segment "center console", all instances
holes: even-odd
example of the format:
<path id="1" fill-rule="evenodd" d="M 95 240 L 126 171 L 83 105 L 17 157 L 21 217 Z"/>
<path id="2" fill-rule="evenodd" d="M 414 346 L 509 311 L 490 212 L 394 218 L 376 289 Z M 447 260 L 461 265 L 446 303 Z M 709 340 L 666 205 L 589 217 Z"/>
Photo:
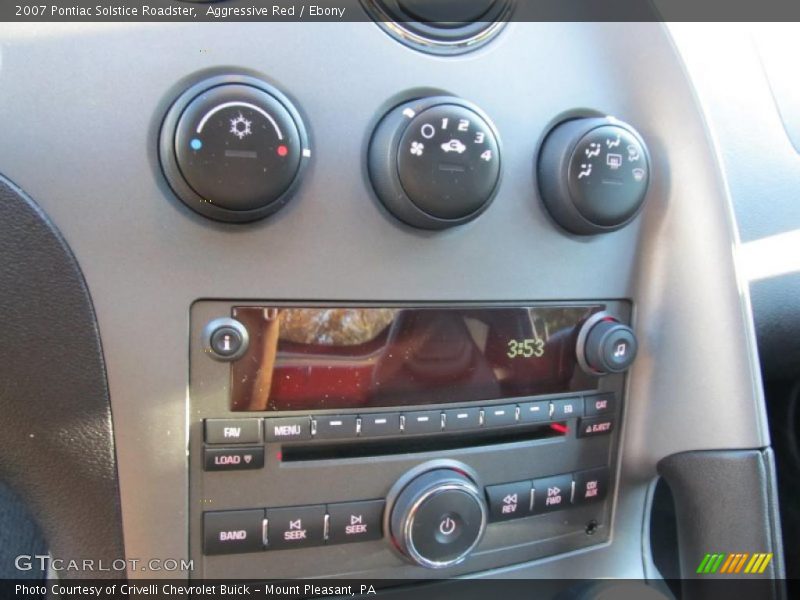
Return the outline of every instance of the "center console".
<path id="1" fill-rule="evenodd" d="M 307 304 L 200 301 L 191 310 L 190 455 L 191 556 L 203 565 L 204 577 L 223 577 L 231 573 L 269 578 L 343 574 L 377 577 L 427 576 L 428 568 L 455 574 L 512 564 L 608 541 L 616 480 L 617 431 L 625 403 L 624 372 L 636 356 L 637 341 L 628 325 L 631 308 L 627 302 L 410 305 Z"/>

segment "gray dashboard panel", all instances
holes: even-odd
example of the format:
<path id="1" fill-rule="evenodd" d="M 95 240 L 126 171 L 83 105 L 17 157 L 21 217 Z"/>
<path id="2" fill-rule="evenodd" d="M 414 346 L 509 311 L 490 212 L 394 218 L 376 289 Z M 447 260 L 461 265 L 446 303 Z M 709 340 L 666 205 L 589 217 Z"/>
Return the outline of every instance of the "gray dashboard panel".
<path id="1" fill-rule="evenodd" d="M 506 577 L 641 577 L 644 573 L 642 540 L 647 488 L 660 458 L 682 450 L 761 447 L 768 444 L 746 292 L 735 277 L 733 255 L 736 239 L 729 203 L 703 115 L 669 35 L 663 24 L 512 23 L 486 48 L 454 59 L 425 56 L 396 43 L 373 24 L 125 24 L 107 25 L 6 25 L 0 35 L 0 113 L 3 122 L 2 169 L 44 208 L 63 233 L 81 264 L 96 308 L 107 366 L 115 429 L 126 551 L 130 558 L 179 558 L 188 556 L 187 411 L 189 308 L 199 298 L 283 299 L 289 301 L 474 301 L 632 299 L 641 354 L 629 377 L 627 416 L 622 435 L 621 479 L 610 545 L 489 573 Z M 171 100 L 200 75 L 227 70 L 248 70 L 280 88 L 297 102 L 311 132 L 312 161 L 295 200 L 268 221 L 246 226 L 227 226 L 206 222 L 175 200 L 159 171 L 156 155 L 159 122 Z M 473 223 L 443 233 L 423 233 L 401 226 L 379 209 L 365 177 L 364 156 L 370 129 L 386 109 L 421 90 L 438 90 L 474 101 L 493 118 L 503 141 L 505 172 L 494 206 Z M 589 114 L 591 110 L 616 115 L 635 126 L 650 145 L 654 170 L 649 204 L 630 227 L 604 236 L 577 239 L 556 229 L 536 197 L 533 167 L 536 148 L 547 129 L 566 114 Z M 173 574 L 130 572 L 131 576 L 165 576 Z"/>
<path id="2" fill-rule="evenodd" d="M 796 23 L 680 24 L 671 28 L 686 58 L 687 68 L 703 105 L 724 170 L 740 229 L 743 243 L 739 251 L 742 277 L 750 284 L 762 366 L 766 379 L 790 379 L 797 376 L 800 353 L 800 322 L 797 318 L 797 299 L 800 288 L 800 205 L 797 201 L 797 190 L 800 185 L 800 155 L 791 140 L 797 136 L 796 99 L 800 91 L 792 58 L 798 49 L 798 28 Z M 703 42 L 713 36 L 714 45 Z"/>

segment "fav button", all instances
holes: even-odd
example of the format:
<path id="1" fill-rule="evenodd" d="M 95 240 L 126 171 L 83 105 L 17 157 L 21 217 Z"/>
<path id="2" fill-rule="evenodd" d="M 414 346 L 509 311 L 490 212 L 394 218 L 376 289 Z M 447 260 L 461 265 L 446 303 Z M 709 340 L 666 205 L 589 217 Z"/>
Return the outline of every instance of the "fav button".
<path id="1" fill-rule="evenodd" d="M 534 514 L 539 514 L 558 510 L 566 508 L 570 505 L 572 494 L 572 476 L 568 474 L 536 479 L 533 482 L 534 491 L 533 510 Z"/>
<path id="2" fill-rule="evenodd" d="M 530 480 L 490 486 L 485 487 L 489 503 L 489 515 L 491 521 L 501 521 L 529 516 L 532 489 Z"/>
<path id="3" fill-rule="evenodd" d="M 203 516 L 204 554 L 208 555 L 229 554 L 259 551 L 263 549 L 263 528 L 264 510 L 237 510 L 235 511 L 224 511 L 206 512 Z"/>
<path id="4" fill-rule="evenodd" d="M 320 545 L 324 543 L 324 532 L 325 506 L 321 505 L 310 506 L 278 508 L 267 508 L 266 515 L 268 523 L 268 538 L 267 545 L 268 549 L 284 549 Z"/>
<path id="5" fill-rule="evenodd" d="M 236 470 L 259 469 L 264 466 L 264 446 L 247 447 L 223 448 L 214 447 L 212 448 L 204 448 L 204 467 L 206 471 L 225 471 Z"/>
<path id="6" fill-rule="evenodd" d="M 260 419 L 205 419 L 205 441 L 212 444 L 229 443 L 257 443 L 261 442 L 261 423 Z"/>
<path id="7" fill-rule="evenodd" d="M 346 543 L 382 539 L 382 520 L 385 501 L 381 500 L 338 503 L 328 505 L 329 522 L 328 539 L 329 543 Z"/>

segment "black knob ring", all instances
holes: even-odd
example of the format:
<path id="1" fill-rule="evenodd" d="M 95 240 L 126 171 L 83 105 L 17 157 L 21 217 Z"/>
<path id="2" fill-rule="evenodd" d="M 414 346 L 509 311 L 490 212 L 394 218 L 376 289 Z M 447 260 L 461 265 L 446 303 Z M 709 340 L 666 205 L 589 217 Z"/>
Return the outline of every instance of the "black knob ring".
<path id="1" fill-rule="evenodd" d="M 414 227 L 431 230 L 439 230 L 466 223 L 476 218 L 489 207 L 497 193 L 502 176 L 502 147 L 499 135 L 490 118 L 476 105 L 456 97 L 446 96 L 434 96 L 422 98 L 401 104 L 387 113 L 379 123 L 370 142 L 367 154 L 367 166 L 370 179 L 377 196 L 386 209 L 401 221 Z M 451 106 L 467 110 L 483 121 L 493 139 L 492 143 L 496 144 L 497 174 L 490 192 L 479 207 L 468 214 L 453 218 L 444 218 L 425 211 L 410 197 L 401 180 L 399 165 L 400 144 L 408 128 L 414 119 L 426 111 L 442 106 Z"/>
<path id="2" fill-rule="evenodd" d="M 630 328 L 608 312 L 598 312 L 585 321 L 579 332 L 576 345 L 576 358 L 579 365 L 585 372 L 591 375 L 598 376 L 625 372 L 636 357 L 637 345 L 635 336 Z M 595 340 L 597 328 L 603 326 L 604 322 L 608 322 L 616 328 L 625 330 L 629 334 L 630 354 L 626 358 L 625 364 L 621 366 L 609 363 L 602 355 L 602 348 L 595 348 L 597 340 Z M 601 336 L 602 340 L 606 338 L 607 334 Z"/>
<path id="3" fill-rule="evenodd" d="M 301 115 L 288 97 L 279 90 L 256 77 L 238 74 L 227 74 L 214 76 L 198 82 L 187 89 L 174 101 L 163 120 L 160 131 L 158 152 L 163 174 L 173 192 L 183 203 L 194 211 L 208 218 L 223 222 L 240 223 L 250 222 L 267 217 L 286 205 L 296 191 L 311 158 L 311 147 L 308 133 Z M 288 114 L 299 140 L 300 152 L 299 161 L 292 180 L 280 195 L 261 206 L 245 210 L 234 210 L 215 204 L 212 198 L 205 198 L 192 187 L 182 172 L 176 153 L 176 137 L 182 116 L 196 99 L 217 89 L 224 89 L 227 86 L 238 86 L 267 96 Z"/>

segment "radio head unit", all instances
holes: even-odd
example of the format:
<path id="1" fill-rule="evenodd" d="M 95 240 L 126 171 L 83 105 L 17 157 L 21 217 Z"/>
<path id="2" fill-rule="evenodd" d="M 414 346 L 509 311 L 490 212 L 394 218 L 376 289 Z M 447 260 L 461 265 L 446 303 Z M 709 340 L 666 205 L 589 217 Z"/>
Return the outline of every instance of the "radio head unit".
<path id="1" fill-rule="evenodd" d="M 632 307 L 625 301 L 404 305 L 324 304 L 203 300 L 192 304 L 190 358 L 190 547 L 201 577 L 298 577 L 341 573 L 370 578 L 427 578 L 431 568 L 452 576 L 500 567 L 603 543 L 609 539 L 615 489 L 618 440 L 624 406 L 624 371 L 636 355 L 636 339 L 628 324 Z"/>

